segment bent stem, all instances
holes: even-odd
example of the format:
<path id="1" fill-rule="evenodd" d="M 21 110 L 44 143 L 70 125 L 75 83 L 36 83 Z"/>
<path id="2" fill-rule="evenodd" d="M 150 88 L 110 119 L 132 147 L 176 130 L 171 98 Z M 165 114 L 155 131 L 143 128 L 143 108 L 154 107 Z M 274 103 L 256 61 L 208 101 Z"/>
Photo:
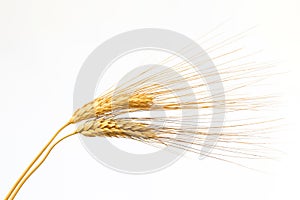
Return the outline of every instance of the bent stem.
<path id="1" fill-rule="evenodd" d="M 4 200 L 8 200 L 20 182 L 28 172 L 34 164 L 40 157 L 45 151 L 57 136 L 61 131 L 72 123 L 73 122 L 69 121 L 58 130 L 52 137 L 49 141 L 43 148 L 39 153 L 29 165 L 21 175 L 10 190 L 8 194 L 7 195 Z"/>
<path id="2" fill-rule="evenodd" d="M 20 183 L 14 191 L 10 199 L 13 200 L 18 193 L 21 188 L 23 185 L 34 172 L 42 165 L 48 156 L 55 146 L 63 140 L 67 138 L 76 134 L 78 133 L 76 132 L 74 132 L 70 134 L 65 136 L 64 137 L 60 139 L 51 146 L 44 157 L 43 158 L 37 165 L 36 167 L 32 169 L 32 171 L 28 174 L 26 176 Z"/>

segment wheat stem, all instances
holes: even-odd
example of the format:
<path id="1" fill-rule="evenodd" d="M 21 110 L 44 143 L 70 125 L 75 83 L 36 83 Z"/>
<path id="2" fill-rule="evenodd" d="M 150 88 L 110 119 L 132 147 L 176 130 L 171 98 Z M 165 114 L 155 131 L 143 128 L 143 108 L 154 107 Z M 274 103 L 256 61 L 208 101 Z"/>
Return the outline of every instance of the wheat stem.
<path id="1" fill-rule="evenodd" d="M 55 146 L 65 139 L 76 134 L 77 134 L 77 132 L 73 132 L 73 133 L 67 135 L 63 137 L 53 144 L 49 149 L 46 154 L 43 158 L 37 165 L 38 166 L 34 167 L 30 173 L 26 175 L 26 176 L 20 183 L 14 191 L 10 199 L 10 200 L 14 200 L 14 199 L 24 184 L 33 173 L 42 165 L 51 152 Z"/>
<path id="2" fill-rule="evenodd" d="M 49 141 L 43 148 L 39 153 L 29 165 L 18 179 L 10 190 L 6 197 L 5 196 L 5 200 L 8 200 L 18 185 L 34 164 L 40 157 L 45 151 L 57 136 L 61 131 L 69 125 L 72 123 L 70 122 L 68 122 L 59 129 L 52 137 Z"/>

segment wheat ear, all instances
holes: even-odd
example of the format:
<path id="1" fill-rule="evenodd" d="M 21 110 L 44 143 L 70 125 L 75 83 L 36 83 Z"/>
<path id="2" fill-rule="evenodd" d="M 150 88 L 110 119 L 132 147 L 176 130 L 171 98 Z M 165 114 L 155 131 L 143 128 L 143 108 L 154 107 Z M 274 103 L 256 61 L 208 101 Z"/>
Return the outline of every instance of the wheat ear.
<path id="1" fill-rule="evenodd" d="M 154 104 L 153 103 L 154 96 L 150 94 L 144 93 L 138 93 L 131 95 L 127 93 L 120 93 L 116 95 L 113 95 L 113 92 L 109 92 L 106 94 L 101 96 L 86 104 L 74 112 L 74 113 L 70 121 L 73 123 L 76 123 L 81 121 L 99 117 L 100 116 L 107 115 L 113 112 L 118 112 L 116 111 L 124 109 L 147 110 Z"/>

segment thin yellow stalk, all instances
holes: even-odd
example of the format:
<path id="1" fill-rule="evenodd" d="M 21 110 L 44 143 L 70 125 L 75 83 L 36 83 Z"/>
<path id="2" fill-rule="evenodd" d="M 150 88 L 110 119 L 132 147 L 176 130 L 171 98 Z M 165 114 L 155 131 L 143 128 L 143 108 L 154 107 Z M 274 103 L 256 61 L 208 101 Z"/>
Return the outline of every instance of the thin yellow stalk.
<path id="1" fill-rule="evenodd" d="M 13 200 L 15 198 L 19 191 L 22 187 L 24 184 L 30 177 L 44 162 L 55 146 L 63 140 L 67 138 L 76 134 L 78 133 L 76 132 L 74 132 L 70 134 L 65 136 L 64 137 L 60 139 L 51 146 L 44 157 L 43 158 L 37 165 L 37 166 L 30 171 L 30 173 L 25 176 L 23 180 L 21 180 L 21 181 L 18 185 L 13 192 L 12 197 L 11 195 L 10 200 Z"/>
<path id="2" fill-rule="evenodd" d="M 68 122 L 59 129 L 52 137 L 49 141 L 43 148 L 39 153 L 29 165 L 18 179 L 10 190 L 9 192 L 5 198 L 5 200 L 8 200 L 11 195 L 14 191 L 20 182 L 28 172 L 34 164 L 40 157 L 45 151 L 57 136 L 61 131 L 69 125 L 72 123 L 70 122 Z"/>

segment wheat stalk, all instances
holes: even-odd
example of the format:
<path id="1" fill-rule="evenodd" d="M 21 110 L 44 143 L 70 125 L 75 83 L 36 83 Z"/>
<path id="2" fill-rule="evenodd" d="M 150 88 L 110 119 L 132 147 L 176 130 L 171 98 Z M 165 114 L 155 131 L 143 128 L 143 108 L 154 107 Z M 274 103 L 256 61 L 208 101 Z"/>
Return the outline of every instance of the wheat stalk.
<path id="1" fill-rule="evenodd" d="M 269 95 L 261 96 L 242 95 L 237 92 L 271 74 L 261 72 L 269 68 L 273 65 L 252 63 L 232 64 L 244 57 L 238 57 L 219 64 L 223 84 L 230 83 L 225 89 L 226 98 L 222 100 L 223 91 L 217 91 L 213 95 L 205 90 L 207 84 L 214 84 L 218 83 L 213 79 L 209 82 L 200 81 L 205 77 L 215 77 L 216 73 L 208 67 L 201 75 L 193 69 L 198 66 L 192 66 L 184 62 L 178 63 L 171 68 L 182 75 L 185 81 L 190 82 L 188 86 L 180 84 L 182 80 L 175 75 L 169 74 L 167 70 L 163 70 L 158 73 L 152 73 L 154 68 L 149 68 L 125 84 L 108 91 L 75 111 L 70 119 L 50 140 L 23 173 L 6 196 L 5 200 L 13 200 L 25 182 L 38 168 L 45 160 L 54 147 L 64 139 L 76 134 L 80 134 L 89 137 L 112 137 L 133 139 L 151 145 L 161 145 L 189 151 L 198 155 L 202 155 L 229 162 L 236 163 L 230 158 L 244 158 L 248 159 L 269 158 L 269 156 L 264 154 L 265 149 L 260 145 L 269 140 L 265 136 L 272 131 L 274 120 L 263 120 L 259 118 L 249 119 L 252 114 L 260 110 L 265 110 L 267 106 L 272 106 L 273 97 Z M 203 112 L 200 121 L 198 115 L 185 116 L 183 122 L 178 116 L 166 117 L 125 117 L 121 115 L 128 113 L 155 111 L 177 111 L 179 110 L 195 110 Z M 247 110 L 247 117 L 244 121 L 240 119 L 227 120 L 225 124 L 220 127 L 210 126 L 209 121 L 211 114 L 210 109 L 221 110 L 219 114 L 230 113 L 241 113 Z M 54 141 L 62 130 L 70 124 L 79 124 L 74 133 L 65 136 L 58 140 Z M 221 48 L 236 37 L 212 46 L 209 51 Z M 216 144 L 208 144 L 203 141 L 210 140 L 207 136 L 218 136 Z M 236 49 L 215 57 L 215 59 L 234 54 L 241 49 Z M 201 147 L 214 147 L 214 152 L 205 152 Z M 167 88 L 155 83 L 160 81 L 171 88 Z M 202 52 L 197 55 L 192 55 L 191 60 L 202 56 Z M 188 99 L 178 103 L 179 96 Z M 173 58 L 167 58 L 163 63 L 170 62 Z M 205 61 L 201 60 L 197 63 L 200 67 Z M 223 129 L 222 133 L 218 132 L 221 127 Z M 162 122 L 168 124 L 162 126 Z M 173 95 L 174 91 L 177 95 Z"/>

